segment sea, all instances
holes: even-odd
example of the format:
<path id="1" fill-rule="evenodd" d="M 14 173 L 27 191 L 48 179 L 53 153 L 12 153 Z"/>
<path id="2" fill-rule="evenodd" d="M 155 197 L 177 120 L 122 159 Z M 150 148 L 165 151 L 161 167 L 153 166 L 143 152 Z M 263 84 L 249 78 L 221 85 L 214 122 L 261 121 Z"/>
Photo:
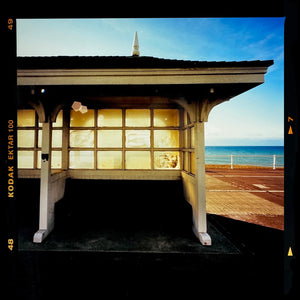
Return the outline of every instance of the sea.
<path id="1" fill-rule="evenodd" d="M 232 159 L 234 165 L 249 165 L 256 166 L 273 167 L 274 161 L 274 154 L 276 167 L 284 167 L 284 146 L 205 146 L 205 164 L 226 164 L 230 165 Z"/>

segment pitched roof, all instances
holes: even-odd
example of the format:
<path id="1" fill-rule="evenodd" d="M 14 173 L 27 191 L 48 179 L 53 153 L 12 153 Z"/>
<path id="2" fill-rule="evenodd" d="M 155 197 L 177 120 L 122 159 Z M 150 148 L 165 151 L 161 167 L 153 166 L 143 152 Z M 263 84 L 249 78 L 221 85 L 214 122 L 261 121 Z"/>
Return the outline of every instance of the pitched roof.
<path id="1" fill-rule="evenodd" d="M 197 68 L 220 67 L 268 67 L 275 62 L 271 60 L 235 61 L 194 61 L 188 60 L 166 59 L 147 56 L 49 56 L 47 57 L 17 57 L 17 68 L 20 69 L 103 69 L 142 68 L 140 69 L 149 68 Z"/>

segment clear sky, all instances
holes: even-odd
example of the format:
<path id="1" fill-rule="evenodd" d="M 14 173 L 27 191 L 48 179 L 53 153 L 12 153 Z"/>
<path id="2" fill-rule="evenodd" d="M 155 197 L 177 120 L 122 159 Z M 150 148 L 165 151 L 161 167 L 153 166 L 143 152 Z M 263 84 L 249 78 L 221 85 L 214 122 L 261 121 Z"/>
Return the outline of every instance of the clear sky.
<path id="1" fill-rule="evenodd" d="M 62 55 L 77 56 L 130 56 L 134 34 L 137 30 L 139 40 L 141 56 L 150 56 L 173 59 L 215 61 L 274 60 L 274 65 L 269 68 L 265 78 L 265 83 L 215 107 L 211 112 L 205 127 L 205 132 L 206 145 L 283 145 L 284 125 L 284 18 L 178 18 L 142 19 L 135 18 L 131 19 L 17 19 L 17 56 L 57 56 Z"/>

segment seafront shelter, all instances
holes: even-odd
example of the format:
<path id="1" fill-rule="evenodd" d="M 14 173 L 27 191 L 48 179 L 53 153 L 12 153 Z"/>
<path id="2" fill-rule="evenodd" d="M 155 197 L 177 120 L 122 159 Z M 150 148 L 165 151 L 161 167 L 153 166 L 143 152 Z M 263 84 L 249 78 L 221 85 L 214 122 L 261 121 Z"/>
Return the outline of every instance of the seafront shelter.
<path id="1" fill-rule="evenodd" d="M 138 45 L 134 45 L 132 56 L 106 56 L 82 57 L 68 56 L 46 57 L 17 57 L 18 120 L 18 179 L 40 178 L 39 222 L 33 241 L 40 244 L 54 228 L 55 220 L 55 203 L 64 197 L 66 180 L 166 180 L 174 180 L 183 186 L 185 198 L 192 207 L 193 231 L 203 245 L 211 245 L 212 241 L 207 230 L 206 214 L 204 125 L 213 107 L 263 83 L 268 67 L 273 64 L 273 60 L 255 61 L 190 61 L 139 56 Z"/>

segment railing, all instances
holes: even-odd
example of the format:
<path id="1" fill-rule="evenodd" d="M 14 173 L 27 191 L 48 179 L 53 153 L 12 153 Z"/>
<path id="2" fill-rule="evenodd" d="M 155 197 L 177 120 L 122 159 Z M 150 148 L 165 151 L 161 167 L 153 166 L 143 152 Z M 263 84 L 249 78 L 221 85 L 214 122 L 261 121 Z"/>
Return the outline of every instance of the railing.
<path id="1" fill-rule="evenodd" d="M 233 169 L 235 164 L 236 165 L 245 165 L 258 166 L 271 167 L 275 170 L 278 167 L 284 167 L 284 155 L 205 155 L 205 163 L 208 164 L 214 164 L 216 165 L 221 164 L 230 165 L 231 169 Z"/>

